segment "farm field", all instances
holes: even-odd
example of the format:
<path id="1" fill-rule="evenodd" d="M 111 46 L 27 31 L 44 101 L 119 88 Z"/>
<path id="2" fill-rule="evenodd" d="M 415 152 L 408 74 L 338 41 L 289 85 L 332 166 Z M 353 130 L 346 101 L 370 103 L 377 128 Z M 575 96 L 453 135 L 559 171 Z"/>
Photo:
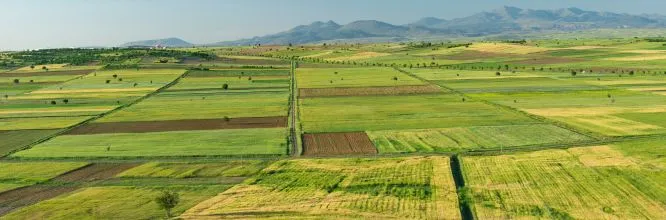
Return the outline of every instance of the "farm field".
<path id="1" fill-rule="evenodd" d="M 414 130 L 372 131 L 367 132 L 379 152 L 387 154 L 394 153 L 425 152 L 454 152 L 468 150 L 497 149 L 505 148 L 507 149 L 519 147 L 544 145 L 567 144 L 593 140 L 590 138 L 552 125 L 538 124 L 524 125 L 486 126 L 443 128 Z"/>
<path id="2" fill-rule="evenodd" d="M 196 204 L 221 192 L 248 177 L 258 172 L 266 166 L 269 161 L 261 160 L 239 161 L 232 160 L 213 163 L 207 162 L 199 163 L 189 162 L 185 163 L 163 162 L 154 161 L 139 165 L 101 166 L 81 172 L 61 176 L 54 179 L 53 184 L 65 183 L 76 186 L 51 199 L 40 201 L 1 217 L 5 219 L 43 218 L 56 219 L 91 218 L 155 219 L 164 217 L 164 213 L 154 201 L 155 197 L 165 190 L 176 192 L 180 195 L 180 203 L 172 210 L 173 214 L 178 215 Z M 44 186 L 49 187 L 48 183 Z"/>
<path id="3" fill-rule="evenodd" d="M 356 159 L 305 159 L 280 161 L 270 166 L 248 181 L 197 205 L 185 212 L 181 217 L 188 219 L 195 219 L 222 215 L 237 218 L 259 218 L 263 217 L 298 218 L 433 218 L 445 217 L 452 219 L 460 218 L 458 210 L 454 184 L 450 173 L 448 157 L 411 157 L 405 158 Z"/>
<path id="4" fill-rule="evenodd" d="M 665 159 L 666 131 L 666 64 L 664 43 L 638 37 L 629 39 L 531 39 L 512 41 L 472 39 L 452 39 L 440 42 L 397 42 L 355 43 L 331 42 L 301 45 L 198 46 L 161 49 L 133 48 L 7 52 L 18 54 L 10 59 L 0 53 L 0 120 L 0 219 L 165 219 L 165 211 L 155 200 L 166 192 L 176 193 L 180 200 L 171 211 L 172 218 L 185 219 L 553 219 L 664 219 L 666 211 Z M 94 54 L 90 59 L 42 64 L 46 60 L 66 60 L 83 53 Z"/>
<path id="5" fill-rule="evenodd" d="M 69 135 L 59 136 L 47 142 L 37 145 L 30 149 L 14 154 L 10 157 L 23 158 L 73 158 L 82 157 L 86 158 L 95 157 L 153 157 L 186 156 L 212 156 L 255 155 L 283 155 L 287 153 L 285 140 L 286 134 L 285 128 L 268 128 L 264 129 L 241 129 L 198 131 L 186 131 L 135 133 L 96 134 L 86 135 Z"/>
<path id="6" fill-rule="evenodd" d="M 254 117 L 284 116 L 287 114 L 288 98 L 289 94 L 286 92 L 250 92 L 205 91 L 201 92 L 165 92 L 161 93 L 130 107 L 114 113 L 98 121 L 101 122 L 134 121 L 145 121 L 166 120 L 222 118 L 227 117 L 231 118 Z"/>
<path id="7" fill-rule="evenodd" d="M 424 83 L 416 79 L 390 68 L 298 68 L 296 75 L 298 83 L 300 88 L 322 88 L 345 87 L 362 87 L 385 86 L 423 85 Z"/>
<path id="8" fill-rule="evenodd" d="M 533 124 L 538 122 L 525 116 L 476 101 L 469 100 L 465 102 L 459 95 L 449 94 L 424 94 L 422 95 L 398 96 L 356 97 L 310 98 L 300 100 L 301 110 L 301 121 L 305 132 L 334 132 L 357 131 L 408 129 L 443 128 L 449 127 L 507 125 L 520 124 Z"/>
<path id="9" fill-rule="evenodd" d="M 663 152 L 663 139 L 647 141 L 631 141 L 610 145 L 572 148 L 565 150 L 550 150 L 512 155 L 473 157 L 463 158 L 466 183 L 469 190 L 468 199 L 473 205 L 475 216 L 482 218 L 572 218 L 576 219 L 595 218 L 620 218 L 629 219 L 642 218 L 659 219 L 663 218 L 664 209 L 663 160 L 655 158 L 654 153 Z M 647 143 L 654 144 L 653 148 L 636 150 L 636 148 Z"/>

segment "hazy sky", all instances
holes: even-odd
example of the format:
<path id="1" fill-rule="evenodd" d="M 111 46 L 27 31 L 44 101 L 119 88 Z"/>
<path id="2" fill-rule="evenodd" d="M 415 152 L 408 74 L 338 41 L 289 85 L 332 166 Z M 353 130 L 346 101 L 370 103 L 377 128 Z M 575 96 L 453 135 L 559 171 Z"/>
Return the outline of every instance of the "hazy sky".
<path id="1" fill-rule="evenodd" d="M 550 9 L 570 7 L 578 7 L 583 9 L 637 14 L 646 13 L 660 13 L 666 6 L 666 1 L 662 0 L 469 0 L 462 1 L 456 0 L 216 0 L 18 0 L 0 0 L 0 50 L 54 47 L 87 46 L 114 46 L 130 41 L 171 37 L 178 37 L 193 43 L 208 43 L 264 35 L 286 30 L 297 25 L 330 20 L 343 24 L 359 19 L 374 19 L 396 24 L 404 24 L 429 16 L 448 19 L 466 16 L 477 12 L 490 10 L 506 5 L 535 9 Z"/>

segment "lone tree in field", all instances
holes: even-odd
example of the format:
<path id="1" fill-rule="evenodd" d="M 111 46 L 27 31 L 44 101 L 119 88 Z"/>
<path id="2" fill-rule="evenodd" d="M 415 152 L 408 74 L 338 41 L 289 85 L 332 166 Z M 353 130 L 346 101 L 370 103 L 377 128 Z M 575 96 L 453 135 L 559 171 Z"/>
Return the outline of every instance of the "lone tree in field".
<path id="1" fill-rule="evenodd" d="M 19 79 L 15 79 L 12 81 L 16 84 L 17 84 L 21 81 Z"/>
<path id="2" fill-rule="evenodd" d="M 393 78 L 394 81 L 397 81 L 398 79 L 397 75 L 396 77 L 395 75 Z"/>
<path id="3" fill-rule="evenodd" d="M 577 72 L 575 71 L 571 71 L 571 76 L 575 77 L 577 74 Z"/>
<path id="4" fill-rule="evenodd" d="M 35 66 L 33 65 L 30 66 L 31 70 L 34 70 Z"/>
<path id="5" fill-rule="evenodd" d="M 229 85 L 225 83 L 225 85 L 224 83 L 222 87 L 224 90 L 228 90 Z"/>
<path id="6" fill-rule="evenodd" d="M 501 76 L 501 73 L 499 72 L 494 73 L 497 75 L 495 76 Z"/>
<path id="7" fill-rule="evenodd" d="M 171 211 L 180 201 L 179 195 L 175 192 L 168 191 L 164 191 L 161 195 L 156 198 L 156 201 L 160 207 L 160 208 L 165 210 L 167 218 L 171 218 Z"/>
<path id="8" fill-rule="evenodd" d="M 68 104 L 69 100 L 67 99 L 65 99 L 64 98 L 63 103 Z"/>

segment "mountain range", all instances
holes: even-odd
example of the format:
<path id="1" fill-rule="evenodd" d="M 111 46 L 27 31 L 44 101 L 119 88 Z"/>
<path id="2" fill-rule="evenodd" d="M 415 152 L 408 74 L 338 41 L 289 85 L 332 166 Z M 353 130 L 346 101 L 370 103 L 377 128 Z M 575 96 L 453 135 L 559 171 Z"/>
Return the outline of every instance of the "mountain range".
<path id="1" fill-rule="evenodd" d="M 343 25 L 331 21 L 325 22 L 318 21 L 307 25 L 301 25 L 280 33 L 246 39 L 205 44 L 209 46 L 243 45 L 254 44 L 301 44 L 323 42 L 335 40 L 350 40 L 359 41 L 370 39 L 378 39 L 396 41 L 415 40 L 436 37 L 476 37 L 503 34 L 530 33 L 545 31 L 571 31 L 596 29 L 651 28 L 666 28 L 666 16 L 660 15 L 635 15 L 619 13 L 588 11 L 577 8 L 568 8 L 552 10 L 533 10 L 506 6 L 498 9 L 486 12 L 481 12 L 470 16 L 448 20 L 432 17 L 426 17 L 414 22 L 402 25 L 397 25 L 375 20 L 364 20 L 356 21 Z M 144 43 L 151 47 L 157 42 L 169 47 L 191 46 L 191 44 L 176 38 L 172 38 L 168 41 L 163 40 L 134 42 L 125 45 L 134 45 Z M 169 44 L 174 41 L 178 44 Z"/>

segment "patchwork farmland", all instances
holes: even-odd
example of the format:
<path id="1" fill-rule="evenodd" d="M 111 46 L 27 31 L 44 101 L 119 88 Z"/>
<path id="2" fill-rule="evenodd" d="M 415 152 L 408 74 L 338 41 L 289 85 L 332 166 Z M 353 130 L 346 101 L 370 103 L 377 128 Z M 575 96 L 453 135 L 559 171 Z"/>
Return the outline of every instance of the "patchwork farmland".
<path id="1" fill-rule="evenodd" d="M 51 63 L 23 63 L 0 73 L 0 219 L 160 219 L 166 214 L 155 200 L 167 192 L 179 195 L 179 201 L 170 211 L 170 216 L 185 219 L 231 218 L 327 219 L 666 219 L 666 181 L 664 159 L 666 140 L 666 75 L 661 43 L 639 38 L 611 40 L 583 39 L 585 46 L 573 41 L 477 42 L 424 44 L 386 43 L 281 46 L 195 47 L 154 51 L 139 49 L 90 49 L 104 58 L 87 64 Z"/>

